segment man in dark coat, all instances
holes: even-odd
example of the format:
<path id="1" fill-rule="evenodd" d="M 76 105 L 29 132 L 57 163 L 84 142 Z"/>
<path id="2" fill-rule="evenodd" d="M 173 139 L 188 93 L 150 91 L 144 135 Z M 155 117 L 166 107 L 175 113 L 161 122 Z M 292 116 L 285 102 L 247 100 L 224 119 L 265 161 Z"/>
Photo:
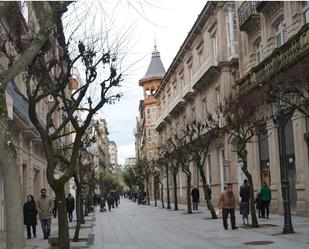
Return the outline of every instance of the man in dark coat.
<path id="1" fill-rule="evenodd" d="M 197 187 L 198 186 L 194 186 L 194 187 L 191 192 L 193 206 L 193 210 L 198 210 L 199 195 L 199 191 Z"/>
<path id="2" fill-rule="evenodd" d="M 249 221 L 248 223 L 249 208 L 250 190 L 249 185 L 247 180 L 245 178 L 244 183 L 240 188 L 240 190 L 239 194 L 241 198 L 240 205 L 240 214 L 242 214 L 243 224 L 244 224 L 247 222 L 248 225 Z M 246 222 L 245 221 L 246 219 Z"/>
<path id="3" fill-rule="evenodd" d="M 24 205 L 23 207 L 24 221 L 25 226 L 26 224 L 27 230 L 27 235 L 28 239 L 31 239 L 31 226 L 32 228 L 34 238 L 36 237 L 36 233 L 37 217 L 37 213 L 38 213 L 37 209 L 36 204 L 32 195 L 28 195 L 27 197 L 27 201 Z"/>
<path id="4" fill-rule="evenodd" d="M 66 199 L 67 210 L 69 219 L 69 222 L 72 222 L 73 218 L 73 213 L 75 206 L 75 201 L 71 194 L 69 192 L 68 195 Z"/>

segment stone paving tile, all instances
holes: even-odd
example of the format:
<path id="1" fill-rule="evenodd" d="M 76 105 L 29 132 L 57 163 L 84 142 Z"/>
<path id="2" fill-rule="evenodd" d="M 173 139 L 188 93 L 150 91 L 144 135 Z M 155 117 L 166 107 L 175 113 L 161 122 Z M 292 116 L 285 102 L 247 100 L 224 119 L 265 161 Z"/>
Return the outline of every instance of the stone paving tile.
<path id="1" fill-rule="evenodd" d="M 25 239 L 25 245 L 25 249 L 49 249 L 48 241 L 43 239 L 43 235 L 40 223 L 38 220 L 37 231 L 37 237 L 35 238 L 30 239 Z M 87 217 L 85 217 L 86 223 L 85 225 L 82 225 L 80 232 L 80 238 L 83 239 L 87 239 L 89 234 L 92 233 L 92 227 L 93 225 L 91 223 L 94 218 L 94 214 L 91 214 Z M 82 249 L 91 248 L 88 246 L 86 246 L 86 241 L 82 241 L 78 242 L 71 242 L 71 249 Z M 69 223 L 69 228 L 70 236 L 72 239 L 75 230 L 75 226 L 76 222 L 71 222 L 73 223 Z M 51 230 L 52 232 L 57 230 L 57 219 L 52 218 L 52 225 Z M 0 249 L 5 249 L 5 243 L 4 241 L 0 241 Z M 27 234 L 25 229 L 25 238 L 26 238 Z"/>
<path id="2" fill-rule="evenodd" d="M 93 249 L 199 249 L 249 249 L 254 248 L 285 249 L 308 249 L 309 233 L 308 225 L 309 223 L 309 218 L 297 217 L 293 217 L 294 226 L 297 233 L 288 235 L 281 234 L 283 217 L 279 215 L 272 215 L 269 220 L 260 220 L 260 224 L 265 224 L 263 227 L 256 229 L 239 228 L 238 230 L 223 230 L 221 218 L 217 220 L 207 219 L 211 215 L 202 206 L 199 211 L 192 215 L 182 215 L 183 210 L 177 211 L 170 211 L 152 206 L 140 206 L 128 200 L 122 200 L 121 205 L 110 212 L 97 213 L 96 220 L 96 225 L 94 229 L 95 239 Z M 265 246 L 247 245 L 244 243 L 253 241 L 270 241 L 274 243 Z M 241 224 L 241 217 L 237 214 L 237 223 Z M 276 237 L 270 234 L 280 233 Z M 185 210 L 185 206 L 179 206 Z"/>

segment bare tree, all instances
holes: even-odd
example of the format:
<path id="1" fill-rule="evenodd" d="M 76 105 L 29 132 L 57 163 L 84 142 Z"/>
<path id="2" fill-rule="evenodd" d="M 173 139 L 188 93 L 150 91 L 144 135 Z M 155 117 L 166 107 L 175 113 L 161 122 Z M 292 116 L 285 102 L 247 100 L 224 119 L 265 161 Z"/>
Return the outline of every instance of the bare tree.
<path id="1" fill-rule="evenodd" d="M 254 139 L 258 134 L 258 126 L 265 121 L 263 111 L 262 113 L 263 97 L 261 92 L 251 96 L 231 96 L 225 99 L 223 103 L 217 109 L 215 113 L 208 115 L 207 119 L 210 124 L 225 134 L 231 135 L 237 142 L 236 150 L 237 154 L 242 161 L 242 170 L 249 182 L 250 196 L 250 208 L 253 227 L 258 227 L 259 225 L 257 220 L 254 202 L 254 188 L 252 175 L 248 169 L 248 153 L 247 148 L 248 144 L 255 142 Z"/>
<path id="2" fill-rule="evenodd" d="M 20 177 L 15 178 L 20 174 L 19 169 L 16 163 L 16 150 L 12 140 L 8 119 L 5 91 L 8 83 L 25 70 L 28 65 L 31 64 L 36 55 L 40 52 L 42 48 L 48 41 L 53 31 L 55 23 L 67 9 L 70 2 L 34 3 L 40 5 L 42 13 L 45 18 L 41 24 L 39 31 L 36 33 L 34 38 L 22 39 L 23 33 L 19 31 L 22 29 L 20 19 L 16 17 L 16 13 L 12 10 L 16 9 L 18 2 L 2 2 L 0 8 L 1 16 L 5 21 L 10 23 L 15 29 L 11 30 L 7 33 L 1 33 L 0 40 L 0 55 L 4 57 L 7 62 L 3 70 L 0 74 L 0 107 L 0 128 L 2 132 L 0 134 L 0 150 L 1 154 L 0 159 L 0 165 L 3 173 L 4 185 L 5 210 L 6 222 L 6 229 L 7 233 L 6 242 L 8 249 L 19 249 L 24 248 L 24 236 L 22 210 L 22 198 Z M 10 179 L 16 179 L 14 182 Z"/>
<path id="3" fill-rule="evenodd" d="M 110 94 L 111 90 L 119 85 L 122 78 L 121 74 L 118 74 L 116 66 L 116 56 L 109 49 L 104 50 L 94 39 L 88 39 L 87 43 L 81 41 L 76 45 L 77 47 L 69 49 L 70 43 L 66 43 L 60 18 L 57 23 L 57 41 L 49 45 L 48 49 L 41 52 L 35 59 L 33 64 L 28 67 L 26 79 L 27 90 L 27 94 L 29 102 L 29 116 L 31 121 L 38 131 L 42 140 L 43 146 L 47 159 L 47 179 L 49 184 L 55 192 L 59 211 L 58 219 L 59 229 L 58 233 L 60 246 L 61 249 L 69 248 L 69 240 L 68 223 L 66 217 L 66 210 L 64 186 L 69 179 L 75 175 L 75 168 L 81 147 L 82 139 L 94 115 L 107 103 L 112 103 L 120 98 L 120 94 Z M 53 106 L 48 111 L 44 121 L 40 120 L 36 111 L 41 101 L 49 96 L 53 96 Z M 79 85 L 73 85 L 71 79 L 71 74 L 72 70 L 78 63 L 83 70 L 84 74 L 84 83 Z M 55 177 L 55 171 L 59 170 L 60 164 L 63 173 L 59 178 Z M 74 133 L 72 143 L 67 144 L 63 142 L 65 138 L 71 137 Z M 90 92 L 95 86 L 100 96 L 93 96 Z M 62 113 L 62 117 L 57 122 L 54 118 L 58 113 Z M 54 52 L 46 53 L 51 50 Z"/>
<path id="4" fill-rule="evenodd" d="M 186 125 L 184 132 L 186 136 L 187 143 L 185 148 L 191 156 L 193 161 L 196 165 L 200 174 L 202 180 L 204 195 L 205 201 L 206 199 L 207 206 L 211 213 L 213 219 L 217 218 L 212 202 L 209 195 L 209 186 L 206 179 L 204 167 L 208 154 L 209 148 L 211 144 L 217 137 L 218 133 L 215 128 L 208 124 L 206 120 L 202 121 L 203 122 L 193 121 Z"/>
<path id="5" fill-rule="evenodd" d="M 168 163 L 168 168 L 172 175 L 173 182 L 174 206 L 174 210 L 176 211 L 178 210 L 178 206 L 177 185 L 177 176 L 179 172 L 181 165 L 177 157 L 177 153 L 175 153 L 176 145 L 172 138 L 169 138 L 164 144 L 161 148 L 161 152 L 163 156 L 167 162 L 164 163 Z"/>
<path id="6" fill-rule="evenodd" d="M 160 197 L 162 208 L 165 208 L 164 203 L 164 182 L 163 182 L 166 176 L 166 172 L 165 170 L 164 163 L 160 160 L 156 162 L 155 171 L 154 175 L 157 177 L 160 187 Z"/>
<path id="7" fill-rule="evenodd" d="M 138 159 L 136 163 L 133 169 L 134 169 L 135 173 L 139 176 L 145 181 L 147 197 L 147 204 L 150 205 L 150 198 L 149 188 L 150 178 L 153 174 L 154 170 L 154 165 L 150 160 L 142 159 Z"/>
<path id="8" fill-rule="evenodd" d="M 79 241 L 79 233 L 81 224 L 85 223 L 83 212 L 81 199 L 82 191 L 82 187 L 85 183 L 88 185 L 96 180 L 92 177 L 88 181 L 85 181 L 85 176 L 90 173 L 92 176 L 93 166 L 93 160 L 91 152 L 89 152 L 89 149 L 92 144 L 96 142 L 96 133 L 88 133 L 87 131 L 84 135 L 82 142 L 81 147 L 77 161 L 76 168 L 73 176 L 76 187 L 76 216 L 77 220 L 74 234 L 73 241 Z"/>
<path id="9" fill-rule="evenodd" d="M 171 157 L 173 161 L 178 168 L 177 167 L 177 171 L 178 173 L 179 166 L 185 174 L 186 176 L 186 188 L 187 188 L 186 192 L 187 202 L 187 213 L 190 214 L 192 213 L 191 198 L 191 182 L 192 174 L 190 168 L 190 164 L 192 160 L 192 158 L 189 153 L 185 148 L 187 144 L 186 136 L 184 132 L 180 131 L 177 135 L 176 132 L 168 141 L 170 152 L 171 150 Z M 177 187 L 176 186 L 174 190 L 174 194 L 177 198 Z M 174 181 L 177 181 L 177 178 L 175 177 Z"/>

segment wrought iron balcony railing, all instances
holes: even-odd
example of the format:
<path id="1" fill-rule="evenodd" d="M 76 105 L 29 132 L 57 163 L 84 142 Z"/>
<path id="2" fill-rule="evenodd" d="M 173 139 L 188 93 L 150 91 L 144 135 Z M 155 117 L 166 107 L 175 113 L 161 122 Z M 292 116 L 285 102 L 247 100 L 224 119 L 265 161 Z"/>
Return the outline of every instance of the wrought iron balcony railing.
<path id="1" fill-rule="evenodd" d="M 245 76 L 238 80 L 236 84 L 242 94 L 257 87 L 260 87 L 281 72 L 292 66 L 305 56 L 308 56 L 309 52 L 309 24 L 305 24 L 302 28 L 297 34 L 292 37 L 284 44 L 279 48 L 275 49 L 268 57 L 255 67 L 250 70 Z"/>
<path id="2" fill-rule="evenodd" d="M 238 10 L 239 26 L 241 31 L 247 31 L 250 27 L 249 23 L 253 20 L 253 21 L 259 19 L 259 14 L 256 9 L 257 5 L 261 2 L 259 1 L 246 1 L 242 3 Z"/>

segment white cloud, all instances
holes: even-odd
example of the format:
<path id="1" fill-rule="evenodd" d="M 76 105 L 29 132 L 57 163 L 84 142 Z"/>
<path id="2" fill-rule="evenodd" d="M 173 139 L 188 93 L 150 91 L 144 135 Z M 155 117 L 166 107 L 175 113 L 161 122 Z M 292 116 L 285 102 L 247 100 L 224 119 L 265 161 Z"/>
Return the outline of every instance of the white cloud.
<path id="1" fill-rule="evenodd" d="M 135 157 L 135 144 L 126 144 L 118 146 L 118 163 L 123 165 L 125 162 L 125 158 L 131 157 Z"/>

